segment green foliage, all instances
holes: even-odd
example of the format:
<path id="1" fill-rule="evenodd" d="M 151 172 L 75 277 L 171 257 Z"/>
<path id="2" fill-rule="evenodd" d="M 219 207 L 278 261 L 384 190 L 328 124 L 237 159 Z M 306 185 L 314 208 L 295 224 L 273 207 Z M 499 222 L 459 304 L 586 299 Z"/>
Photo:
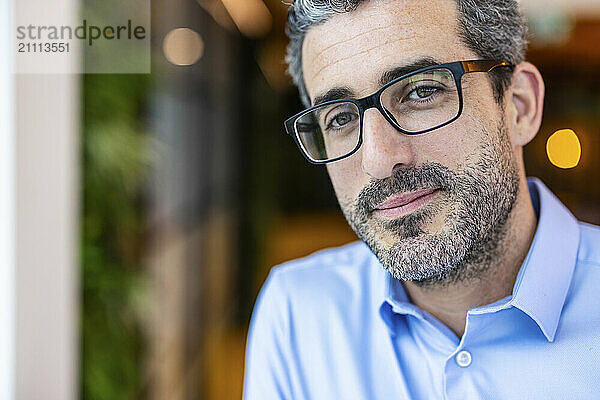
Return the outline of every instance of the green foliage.
<path id="1" fill-rule="evenodd" d="M 141 251 L 144 240 L 143 219 L 144 212 L 143 191 L 152 159 L 151 142 L 144 130 L 144 106 L 150 82 L 150 75 L 83 75 L 83 109 L 82 244 L 81 249 L 82 273 L 82 386 L 82 398 L 96 400 L 129 400 L 141 397 L 142 383 L 141 365 L 144 346 L 142 331 L 144 317 L 140 299 L 145 299 L 146 278 L 141 263 Z"/>

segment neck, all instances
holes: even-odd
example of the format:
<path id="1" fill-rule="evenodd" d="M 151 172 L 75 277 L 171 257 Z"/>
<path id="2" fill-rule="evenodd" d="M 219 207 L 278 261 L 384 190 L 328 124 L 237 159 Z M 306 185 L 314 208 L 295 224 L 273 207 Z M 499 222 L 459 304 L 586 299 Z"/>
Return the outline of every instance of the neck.
<path id="1" fill-rule="evenodd" d="M 412 303 L 431 314 L 453 331 L 458 337 L 462 337 L 465 327 L 467 313 L 470 309 L 480 307 L 497 301 L 511 294 L 519 270 L 527 254 L 534 236 L 537 222 L 534 210 L 530 200 L 529 193 L 525 179 L 522 179 L 518 196 L 511 213 L 505 223 L 504 228 L 493 254 L 477 254 L 476 250 L 462 267 L 481 272 L 477 277 L 465 280 L 457 279 L 439 284 L 426 285 L 410 281 L 404 282 L 404 287 Z"/>

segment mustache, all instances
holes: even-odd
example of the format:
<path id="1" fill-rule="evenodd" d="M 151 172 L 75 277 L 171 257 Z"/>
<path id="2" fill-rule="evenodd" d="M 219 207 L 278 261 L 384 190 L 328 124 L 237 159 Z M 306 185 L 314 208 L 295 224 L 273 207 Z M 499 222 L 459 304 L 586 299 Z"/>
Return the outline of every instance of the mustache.
<path id="1" fill-rule="evenodd" d="M 395 169 L 390 177 L 372 180 L 369 184 L 360 191 L 356 201 L 356 212 L 360 215 L 366 216 L 371 214 L 376 206 L 392 195 L 402 192 L 410 192 L 425 189 L 437 189 L 451 191 L 456 187 L 458 180 L 456 174 L 440 163 L 432 162 L 415 167 L 402 169 Z"/>

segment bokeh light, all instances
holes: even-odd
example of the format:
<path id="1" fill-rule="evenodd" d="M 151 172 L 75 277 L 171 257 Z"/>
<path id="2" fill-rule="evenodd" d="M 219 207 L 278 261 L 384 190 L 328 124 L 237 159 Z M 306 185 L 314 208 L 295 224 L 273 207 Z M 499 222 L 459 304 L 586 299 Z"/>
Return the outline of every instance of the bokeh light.
<path id="1" fill-rule="evenodd" d="M 560 168 L 566 169 L 575 167 L 578 165 L 581 155 L 581 147 L 579 139 L 573 130 L 569 129 L 562 129 L 553 133 L 548 139 L 546 145 L 547 154 L 549 159 L 552 164 Z"/>
<path id="2" fill-rule="evenodd" d="M 173 64 L 181 66 L 186 66 L 194 64 L 202 57 L 204 50 L 204 42 L 199 34 L 194 30 L 187 28 L 177 28 L 170 31 L 165 37 L 163 43 L 163 51 L 167 60 Z"/>

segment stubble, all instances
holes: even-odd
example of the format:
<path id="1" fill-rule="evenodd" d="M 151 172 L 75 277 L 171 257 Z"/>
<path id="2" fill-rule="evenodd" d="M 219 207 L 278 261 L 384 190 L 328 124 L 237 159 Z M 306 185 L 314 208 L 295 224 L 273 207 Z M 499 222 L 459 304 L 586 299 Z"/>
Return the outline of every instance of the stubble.
<path id="1" fill-rule="evenodd" d="M 485 134 L 487 139 L 482 146 L 479 158 L 474 165 L 464 167 L 459 171 L 452 171 L 442 164 L 433 162 L 405 169 L 398 169 L 388 178 L 373 181 L 362 190 L 354 203 L 340 199 L 340 204 L 346 218 L 358 236 L 368 245 L 387 271 L 396 279 L 414 282 L 421 286 L 444 286 L 454 283 L 480 279 L 499 257 L 498 253 L 506 233 L 506 222 L 511 212 L 518 194 L 519 180 L 504 122 L 500 121 L 496 132 Z M 395 193 L 415 191 L 434 187 L 440 190 L 435 200 L 406 216 L 393 220 L 379 220 L 372 214 L 376 205 Z M 448 210 L 443 226 L 439 231 L 431 233 L 425 227 L 444 209 Z M 390 235 L 393 239 L 391 245 L 387 239 Z"/>

